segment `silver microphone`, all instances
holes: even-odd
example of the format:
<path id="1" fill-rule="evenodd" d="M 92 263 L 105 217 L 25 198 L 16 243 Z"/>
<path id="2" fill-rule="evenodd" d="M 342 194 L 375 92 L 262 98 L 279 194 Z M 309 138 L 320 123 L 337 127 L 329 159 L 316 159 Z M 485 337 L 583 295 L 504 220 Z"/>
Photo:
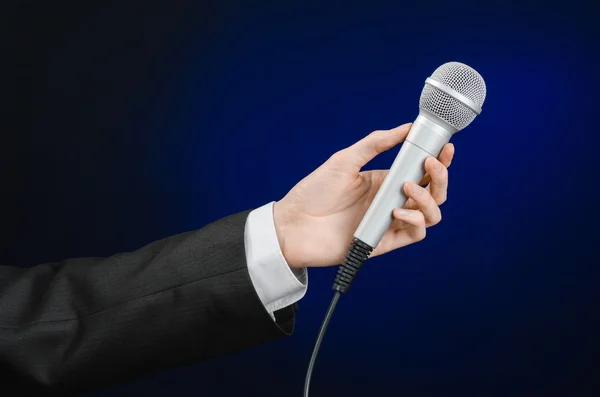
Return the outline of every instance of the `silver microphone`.
<path id="1" fill-rule="evenodd" d="M 393 222 L 393 210 L 404 206 L 408 199 L 403 188 L 408 181 L 419 183 L 425 174 L 424 163 L 429 156 L 438 157 L 444 145 L 451 139 L 452 135 L 468 126 L 481 112 L 486 95 L 486 85 L 480 74 L 469 66 L 458 62 L 449 62 L 438 67 L 430 77 L 426 79 L 420 98 L 419 113 L 408 134 L 388 173 L 356 231 L 345 258 L 338 271 L 333 288 L 341 294 L 346 294 L 357 273 Z"/>
<path id="2" fill-rule="evenodd" d="M 444 145 L 449 142 L 452 135 L 468 126 L 481 112 L 486 95 L 486 85 L 480 74 L 469 66 L 458 62 L 449 62 L 438 67 L 426 81 L 420 97 L 419 114 L 414 122 L 408 135 L 381 186 L 353 236 L 373 249 L 377 246 L 385 232 L 393 222 L 392 210 L 403 207 L 407 200 L 403 187 L 409 181 L 419 183 L 425 174 L 424 163 L 429 156 L 438 157 Z"/>

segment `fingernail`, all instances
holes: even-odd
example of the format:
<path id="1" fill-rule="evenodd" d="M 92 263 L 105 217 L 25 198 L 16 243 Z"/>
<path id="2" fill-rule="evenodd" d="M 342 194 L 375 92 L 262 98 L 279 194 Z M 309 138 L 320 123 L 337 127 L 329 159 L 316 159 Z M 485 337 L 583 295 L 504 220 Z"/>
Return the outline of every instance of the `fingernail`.
<path id="1" fill-rule="evenodd" d="M 415 184 L 411 183 L 409 186 L 410 191 L 417 196 L 418 196 L 422 193 L 422 189 L 418 186 Z"/>
<path id="2" fill-rule="evenodd" d="M 405 209 L 397 209 L 396 212 L 397 212 L 397 216 L 400 217 L 405 218 L 410 216 L 411 214 L 411 212 Z"/>
<path id="3" fill-rule="evenodd" d="M 433 168 L 439 171 L 440 169 L 441 171 L 441 163 L 434 157 L 429 157 L 429 161 L 434 163 L 433 166 Z"/>

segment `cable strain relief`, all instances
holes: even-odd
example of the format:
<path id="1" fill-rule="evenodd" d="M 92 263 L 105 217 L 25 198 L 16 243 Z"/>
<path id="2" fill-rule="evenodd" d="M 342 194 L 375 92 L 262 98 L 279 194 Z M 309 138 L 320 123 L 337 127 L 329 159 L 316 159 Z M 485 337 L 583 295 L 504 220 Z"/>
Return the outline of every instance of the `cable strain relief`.
<path id="1" fill-rule="evenodd" d="M 373 248 L 359 239 L 355 237 L 352 241 L 343 262 L 339 268 L 333 286 L 333 290 L 338 291 L 343 294 L 347 293 L 352 282 L 360 268 L 367 259 L 373 250 Z"/>

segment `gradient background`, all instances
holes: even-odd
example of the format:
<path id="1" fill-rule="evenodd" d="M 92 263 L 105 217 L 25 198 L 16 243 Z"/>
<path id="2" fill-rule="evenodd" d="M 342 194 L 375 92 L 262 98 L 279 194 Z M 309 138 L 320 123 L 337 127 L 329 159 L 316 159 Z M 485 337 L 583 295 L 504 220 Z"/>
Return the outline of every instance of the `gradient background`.
<path id="1" fill-rule="evenodd" d="M 2 264 L 25 266 L 79 256 L 104 256 L 135 249 L 154 240 L 202 226 L 221 217 L 281 198 L 293 185 L 337 151 L 377 129 L 386 129 L 415 119 L 423 81 L 443 62 L 458 60 L 476 68 L 487 81 L 488 95 L 481 117 L 453 139 L 458 153 L 450 169 L 449 201 L 442 207 L 444 219 L 422 243 L 371 260 L 338 307 L 319 356 L 311 396 L 591 396 L 600 394 L 598 303 L 599 256 L 598 173 L 598 14 L 583 2 L 473 2 L 437 1 L 385 2 L 283 1 L 170 1 L 158 2 L 38 2 L 1 3 L 0 172 L 2 191 Z M 88 396 L 300 396 L 313 341 L 331 296 L 334 268 L 310 271 L 309 291 L 302 301 L 294 337 L 208 362 L 152 375 L 93 393 Z M 388 168 L 398 149 L 380 155 L 367 168 Z"/>

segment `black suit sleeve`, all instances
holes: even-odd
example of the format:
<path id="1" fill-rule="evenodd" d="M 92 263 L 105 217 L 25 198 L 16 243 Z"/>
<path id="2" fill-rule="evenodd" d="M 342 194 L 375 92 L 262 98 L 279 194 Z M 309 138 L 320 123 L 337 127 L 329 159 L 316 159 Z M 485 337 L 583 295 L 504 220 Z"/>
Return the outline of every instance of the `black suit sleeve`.
<path id="1" fill-rule="evenodd" d="M 27 269 L 0 266 L 0 370 L 4 375 L 11 373 L 11 382 L 22 381 L 21 386 L 36 387 L 53 394 L 71 394 L 116 383 L 142 374 L 195 362 L 279 338 L 292 333 L 295 308 L 289 307 L 276 313 L 277 322 L 273 321 L 261 303 L 250 280 L 245 257 L 244 228 L 248 212 L 242 212 L 217 221 L 199 230 L 174 236 L 151 244 L 134 252 L 103 258 L 72 259 L 59 263 L 44 264 Z"/>

